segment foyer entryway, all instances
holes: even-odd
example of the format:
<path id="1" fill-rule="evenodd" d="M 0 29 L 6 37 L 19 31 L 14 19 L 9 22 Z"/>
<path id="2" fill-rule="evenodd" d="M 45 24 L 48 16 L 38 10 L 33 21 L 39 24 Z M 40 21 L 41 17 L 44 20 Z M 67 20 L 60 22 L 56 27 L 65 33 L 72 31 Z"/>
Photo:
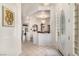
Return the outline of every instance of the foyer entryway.
<path id="1" fill-rule="evenodd" d="M 55 18 L 53 17 L 55 16 L 51 15 L 54 10 L 52 10 L 52 6 L 53 7 L 50 3 L 48 6 L 46 6 L 42 3 L 40 4 L 22 4 L 22 54 L 20 55 L 31 56 L 59 56 L 60 55 L 58 51 L 55 47 L 56 47 L 54 43 L 56 42 L 55 38 L 56 40 L 55 29 L 54 31 L 55 27 L 55 21 L 51 19 Z M 42 9 L 39 9 L 40 8 Z"/>

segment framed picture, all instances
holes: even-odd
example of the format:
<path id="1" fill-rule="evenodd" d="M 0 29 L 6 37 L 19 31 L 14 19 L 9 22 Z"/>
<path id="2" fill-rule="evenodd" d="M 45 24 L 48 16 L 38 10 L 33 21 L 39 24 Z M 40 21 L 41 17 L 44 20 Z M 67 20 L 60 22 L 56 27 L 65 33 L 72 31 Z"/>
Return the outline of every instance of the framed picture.
<path id="1" fill-rule="evenodd" d="M 33 30 L 34 31 L 38 31 L 38 26 L 39 25 L 35 24 L 32 26 Z"/>
<path id="2" fill-rule="evenodd" d="M 4 6 L 2 6 L 2 26 L 13 27 L 14 27 L 14 21 L 15 21 L 14 17 L 14 13 L 11 9 Z"/>
<path id="3" fill-rule="evenodd" d="M 50 33 L 50 25 L 41 24 L 41 32 L 46 33 Z"/>

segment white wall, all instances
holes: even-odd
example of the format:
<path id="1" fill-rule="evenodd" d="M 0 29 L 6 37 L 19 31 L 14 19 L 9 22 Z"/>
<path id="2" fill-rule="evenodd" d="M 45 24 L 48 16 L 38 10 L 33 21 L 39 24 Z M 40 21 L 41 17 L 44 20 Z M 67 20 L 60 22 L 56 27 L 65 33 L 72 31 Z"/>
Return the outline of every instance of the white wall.
<path id="1" fill-rule="evenodd" d="M 21 6 L 20 4 L 0 4 L 0 55 L 19 55 L 21 52 L 21 8 L 20 10 Z M 12 9 L 12 10 L 15 14 L 15 26 L 13 27 L 3 27 L 2 24 L 2 5 L 6 6 L 8 8 Z"/>
<path id="2" fill-rule="evenodd" d="M 57 36 L 58 41 L 57 39 L 58 47 L 63 54 L 66 55 L 73 55 L 74 53 L 74 46 L 73 48 L 74 44 L 73 45 L 74 41 L 74 18 L 75 20 L 74 15 L 74 8 L 75 10 L 74 4 L 56 4 L 56 14 L 57 28 L 57 32 L 59 32 L 60 34 L 58 38 Z M 63 9 L 65 14 L 65 18 L 66 24 L 65 23 L 66 27 L 65 26 L 66 30 L 65 28 L 65 34 L 61 35 L 60 31 L 60 25 L 59 27 L 60 22 L 60 18 L 61 10 Z M 68 38 L 70 35 L 70 41 Z"/>
<path id="3" fill-rule="evenodd" d="M 50 33 L 51 37 L 50 35 L 51 39 L 51 44 L 56 47 L 57 46 L 56 41 L 56 21 L 55 17 L 56 19 L 55 12 L 55 4 L 51 4 L 50 13 Z"/>
<path id="4" fill-rule="evenodd" d="M 41 45 L 49 46 L 53 46 L 51 42 L 51 37 L 50 33 L 38 33 L 38 44 Z"/>

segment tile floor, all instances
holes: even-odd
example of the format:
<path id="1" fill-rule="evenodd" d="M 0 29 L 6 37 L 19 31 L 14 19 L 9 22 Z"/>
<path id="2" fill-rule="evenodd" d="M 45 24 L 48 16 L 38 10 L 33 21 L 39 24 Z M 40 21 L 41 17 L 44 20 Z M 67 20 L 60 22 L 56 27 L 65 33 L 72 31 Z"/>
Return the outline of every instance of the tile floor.
<path id="1" fill-rule="evenodd" d="M 19 56 L 61 56 L 57 50 L 55 49 L 57 48 L 47 46 L 43 46 L 35 45 L 30 42 L 25 42 L 22 46 L 22 54 Z"/>

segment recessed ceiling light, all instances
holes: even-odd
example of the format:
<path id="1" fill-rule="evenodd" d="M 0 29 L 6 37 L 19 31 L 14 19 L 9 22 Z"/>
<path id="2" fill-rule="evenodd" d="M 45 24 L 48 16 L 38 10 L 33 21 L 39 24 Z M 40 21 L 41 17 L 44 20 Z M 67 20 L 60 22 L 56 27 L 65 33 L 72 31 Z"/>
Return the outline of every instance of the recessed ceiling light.
<path id="1" fill-rule="evenodd" d="M 41 12 L 40 12 L 35 16 L 38 18 L 49 18 L 49 14 L 43 11 Z"/>
<path id="2" fill-rule="evenodd" d="M 41 23 L 44 24 L 45 24 L 46 20 L 41 20 Z"/>

